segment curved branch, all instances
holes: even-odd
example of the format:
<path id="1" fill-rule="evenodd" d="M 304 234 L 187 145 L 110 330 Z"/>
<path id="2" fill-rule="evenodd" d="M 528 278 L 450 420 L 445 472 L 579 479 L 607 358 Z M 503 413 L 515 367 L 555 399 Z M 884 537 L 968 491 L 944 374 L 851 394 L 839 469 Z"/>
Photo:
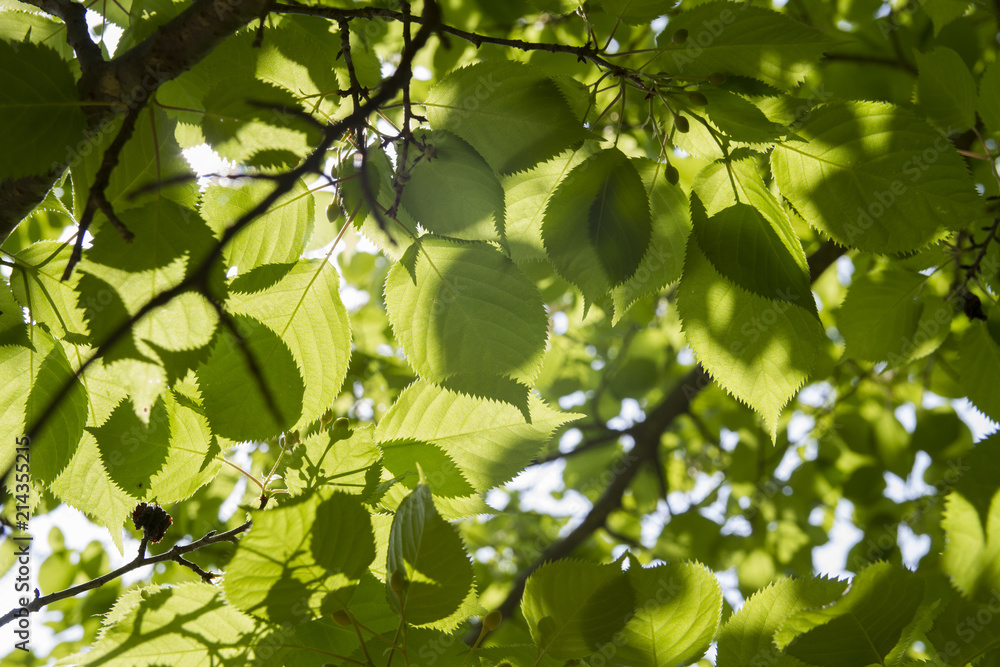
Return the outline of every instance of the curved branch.
<path id="1" fill-rule="evenodd" d="M 20 0 L 56 17 L 64 22 L 67 32 L 67 42 L 74 51 L 81 66 L 81 70 L 85 71 L 104 63 L 103 55 L 99 46 L 91 39 L 86 18 L 86 9 L 82 4 L 68 0 Z"/>
<path id="2" fill-rule="evenodd" d="M 119 568 L 89 581 L 49 595 L 37 597 L 25 607 L 17 607 L 0 617 L 0 628 L 21 615 L 23 609 L 33 613 L 52 603 L 99 587 L 131 571 L 145 566 L 167 561 L 174 561 L 194 571 L 205 580 L 212 578 L 212 575 L 201 570 L 198 566 L 182 557 L 185 554 L 215 543 L 224 541 L 237 542 L 236 537 L 250 528 L 253 520 L 248 520 L 243 524 L 231 530 L 218 534 L 213 530 L 198 540 L 186 545 L 176 545 L 166 552 L 153 556 L 144 556 L 146 540 L 143 540 L 136 558 Z"/>

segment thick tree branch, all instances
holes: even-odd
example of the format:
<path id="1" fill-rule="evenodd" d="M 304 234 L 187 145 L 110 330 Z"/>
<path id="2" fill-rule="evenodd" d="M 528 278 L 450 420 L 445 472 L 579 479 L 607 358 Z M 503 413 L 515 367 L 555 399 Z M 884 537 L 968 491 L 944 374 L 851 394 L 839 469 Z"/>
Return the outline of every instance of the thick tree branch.
<path id="1" fill-rule="evenodd" d="M 69 0 L 20 0 L 62 20 L 66 26 L 67 32 L 67 42 L 74 51 L 81 66 L 81 70 L 86 71 L 104 63 L 103 55 L 99 46 L 91 39 L 86 19 L 86 10 L 83 4 Z"/>
<path id="2" fill-rule="evenodd" d="M 629 430 L 635 441 L 633 448 L 621 456 L 610 468 L 615 476 L 580 524 L 567 535 L 548 546 L 537 559 L 520 572 L 507 596 L 498 609 L 505 618 L 513 614 L 521 600 L 527 578 L 539 567 L 545 563 L 566 557 L 594 533 L 605 526 L 609 515 L 621 507 L 623 495 L 643 465 L 657 460 L 661 435 L 677 417 L 688 412 L 692 399 L 711 383 L 711 378 L 699 364 L 685 376 L 659 404 L 647 412 L 646 419 Z M 845 253 L 847 249 L 826 240 L 809 258 L 810 277 L 813 282 L 839 257 Z M 471 629 L 466 637 L 478 637 L 479 626 Z"/>
<path id="3" fill-rule="evenodd" d="M 89 39 L 82 6 L 69 0 L 32 0 L 31 4 L 60 17 L 67 23 L 67 39 L 81 59 L 81 78 L 77 85 L 87 121 L 86 140 L 92 140 L 113 119 L 145 101 L 163 83 L 176 77 L 196 64 L 234 31 L 260 16 L 269 0 L 196 0 L 192 6 L 161 27 L 146 40 L 109 62 L 102 61 L 85 42 L 97 48 Z M 75 154 L 68 150 L 65 159 L 46 173 L 0 181 L 0 242 L 6 239 L 24 217 L 43 200 L 55 181 L 71 163 Z"/>
<path id="4" fill-rule="evenodd" d="M 37 597 L 26 606 L 13 609 L 0 618 L 0 627 L 12 621 L 22 613 L 22 609 L 27 609 L 29 613 L 33 613 L 52 603 L 99 587 L 131 571 L 145 566 L 167 561 L 173 561 L 191 569 L 205 580 L 209 580 L 213 577 L 193 563 L 182 558 L 183 554 L 191 552 L 209 545 L 225 541 L 236 543 L 236 537 L 250 528 L 253 520 L 248 520 L 243 524 L 229 531 L 219 534 L 212 530 L 200 539 L 187 545 L 176 545 L 166 552 L 153 556 L 145 556 L 145 539 L 143 541 L 136 558 L 119 568 L 87 582 L 49 595 Z"/>

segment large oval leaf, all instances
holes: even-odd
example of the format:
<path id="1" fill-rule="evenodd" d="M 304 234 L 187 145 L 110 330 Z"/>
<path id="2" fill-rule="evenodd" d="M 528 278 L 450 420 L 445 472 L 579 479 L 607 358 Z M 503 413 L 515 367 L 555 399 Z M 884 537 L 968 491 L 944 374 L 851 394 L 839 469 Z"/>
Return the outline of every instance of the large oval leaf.
<path id="1" fill-rule="evenodd" d="M 983 216 L 967 167 L 946 136 L 938 134 L 927 123 L 906 110 L 886 104 L 862 102 L 836 102 L 818 108 L 796 131 L 804 141 L 791 141 L 776 148 L 771 157 L 773 173 L 781 191 L 807 222 L 842 245 L 881 254 L 912 251 L 943 238 L 950 230 Z"/>

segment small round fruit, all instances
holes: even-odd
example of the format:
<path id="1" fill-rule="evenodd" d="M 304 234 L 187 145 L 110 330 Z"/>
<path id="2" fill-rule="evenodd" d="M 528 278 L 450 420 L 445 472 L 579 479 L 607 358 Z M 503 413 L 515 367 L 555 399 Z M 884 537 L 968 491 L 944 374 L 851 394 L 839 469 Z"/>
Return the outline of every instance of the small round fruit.
<path id="1" fill-rule="evenodd" d="M 342 610 L 338 610 L 332 613 L 333 620 L 339 625 L 344 626 L 348 626 L 352 625 L 352 621 L 349 615 L 346 611 Z"/>
<path id="2" fill-rule="evenodd" d="M 704 106 L 708 104 L 707 98 L 701 93 L 696 91 L 688 92 L 688 97 L 692 104 L 699 106 Z"/>
<path id="3" fill-rule="evenodd" d="M 483 619 L 483 626 L 486 630 L 491 632 L 501 625 L 502 616 L 499 610 L 493 610 Z"/>
<path id="4" fill-rule="evenodd" d="M 406 588 L 407 581 L 404 574 L 397 570 L 390 575 L 389 584 L 391 590 L 397 594 L 401 594 Z"/>
<path id="5" fill-rule="evenodd" d="M 675 119 L 675 126 L 678 132 L 685 133 L 689 132 L 690 126 L 689 121 L 684 116 L 677 115 Z"/>
<path id="6" fill-rule="evenodd" d="M 726 75 L 717 72 L 710 75 L 707 80 L 711 85 L 715 86 L 719 86 L 726 82 Z"/>
<path id="7" fill-rule="evenodd" d="M 665 171 L 665 176 L 668 182 L 673 185 L 677 184 L 679 180 L 679 173 L 677 169 L 672 165 L 668 165 Z"/>
<path id="8" fill-rule="evenodd" d="M 683 44 L 687 41 L 688 37 L 688 31 L 682 28 L 673 33 L 672 41 L 677 44 Z"/>

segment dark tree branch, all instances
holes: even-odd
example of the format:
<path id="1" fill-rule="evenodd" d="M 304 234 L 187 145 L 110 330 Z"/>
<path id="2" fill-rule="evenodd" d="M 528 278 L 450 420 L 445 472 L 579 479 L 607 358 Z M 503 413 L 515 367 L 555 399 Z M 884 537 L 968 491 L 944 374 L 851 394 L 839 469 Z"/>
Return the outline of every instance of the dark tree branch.
<path id="1" fill-rule="evenodd" d="M 233 32 L 259 16 L 269 0 L 196 0 L 189 8 L 161 27 L 146 40 L 109 62 L 98 59 L 100 52 L 89 38 L 82 5 L 66 0 L 31 0 L 31 4 L 63 18 L 67 25 L 67 40 L 81 59 L 81 77 L 77 86 L 86 120 L 86 140 L 96 141 L 99 133 L 111 120 L 142 103 L 163 83 L 176 77 L 196 64 Z M 42 201 L 57 179 L 76 157 L 68 150 L 65 158 L 45 173 L 0 181 L 0 242 L 4 241 L 27 214 Z"/>
<path id="2" fill-rule="evenodd" d="M 548 546 L 537 559 L 520 572 L 507 596 L 498 608 L 504 618 L 513 614 L 521 600 L 527 578 L 544 563 L 561 559 L 569 555 L 599 529 L 605 528 L 608 517 L 621 507 L 623 495 L 644 464 L 657 462 L 661 435 L 676 418 L 688 412 L 692 399 L 713 382 L 699 363 L 694 369 L 689 372 L 657 406 L 647 412 L 646 419 L 628 430 L 636 440 L 633 448 L 621 456 L 610 468 L 615 476 L 581 523 L 567 535 Z M 810 277 L 813 282 L 839 257 L 848 250 L 827 240 L 809 258 Z M 466 635 L 474 641 L 481 629 L 477 624 Z"/>
<path id="3" fill-rule="evenodd" d="M 229 531 L 219 534 L 212 530 L 200 539 L 187 545 L 176 545 L 166 552 L 153 556 L 145 556 L 145 539 L 136 558 L 117 569 L 87 582 L 49 595 L 37 597 L 24 607 L 17 607 L 0 618 L 0 628 L 16 618 L 25 607 L 29 612 L 33 613 L 54 602 L 97 588 L 134 570 L 145 566 L 168 561 L 176 562 L 193 570 L 207 582 L 215 576 L 202 570 L 198 566 L 181 557 L 185 554 L 215 543 L 226 541 L 237 543 L 237 536 L 250 528 L 253 520 L 249 520 L 243 524 Z"/>
<path id="4" fill-rule="evenodd" d="M 67 0 L 20 0 L 62 20 L 66 26 L 67 32 L 67 42 L 74 51 L 81 66 L 81 70 L 86 71 L 105 63 L 100 47 L 91 39 L 86 19 L 86 10 L 83 4 Z"/>
<path id="5" fill-rule="evenodd" d="M 61 279 L 68 280 L 74 268 L 81 260 L 85 235 L 92 223 L 97 210 L 101 210 L 126 241 L 132 241 L 133 235 L 117 217 L 105 193 L 110 181 L 111 173 L 118 164 L 121 152 L 133 133 L 139 116 L 144 104 L 140 104 L 127 111 L 122 126 L 115 138 L 102 157 L 101 164 L 94 178 L 83 213 L 79 222 L 76 242 Z"/>

